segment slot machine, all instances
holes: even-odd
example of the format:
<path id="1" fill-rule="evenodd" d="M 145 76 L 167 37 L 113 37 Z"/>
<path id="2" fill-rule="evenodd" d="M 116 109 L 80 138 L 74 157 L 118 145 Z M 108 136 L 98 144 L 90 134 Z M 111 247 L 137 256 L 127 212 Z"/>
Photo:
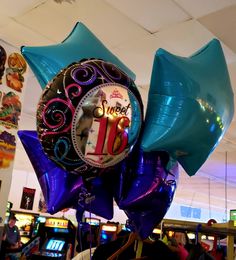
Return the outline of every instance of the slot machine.
<path id="1" fill-rule="evenodd" d="M 76 230 L 74 226 L 70 220 L 58 218 L 47 218 L 45 223 L 40 223 L 38 228 L 37 235 L 41 237 L 40 249 L 32 255 L 32 259 L 61 259 L 59 260 L 69 259 L 73 257 Z"/>

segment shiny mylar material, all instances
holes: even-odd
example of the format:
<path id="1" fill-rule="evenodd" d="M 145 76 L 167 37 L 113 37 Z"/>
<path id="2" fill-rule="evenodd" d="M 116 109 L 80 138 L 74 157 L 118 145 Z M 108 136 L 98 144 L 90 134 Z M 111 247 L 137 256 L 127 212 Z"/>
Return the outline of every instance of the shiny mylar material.
<path id="1" fill-rule="evenodd" d="M 178 165 L 176 161 L 169 157 L 169 154 L 165 152 L 144 152 L 137 147 L 136 147 L 135 151 L 125 160 L 120 165 L 119 172 L 120 182 L 117 182 L 115 197 L 117 203 L 120 208 L 124 210 L 129 219 L 133 222 L 135 230 L 142 239 L 150 235 L 153 229 L 158 225 L 165 215 L 169 208 L 173 199 L 177 185 L 179 175 L 178 170 Z"/>
<path id="2" fill-rule="evenodd" d="M 66 208 L 78 208 L 89 211 L 93 213 L 108 219 L 111 219 L 113 215 L 113 201 L 112 194 L 104 184 L 102 178 L 98 177 L 94 177 L 89 183 L 83 180 L 81 176 L 69 173 L 58 166 L 49 159 L 43 151 L 40 143 L 38 139 L 36 131 L 18 131 L 18 134 L 25 149 L 37 176 L 40 185 L 47 205 L 47 213 L 53 214 Z"/>
<path id="3" fill-rule="evenodd" d="M 219 142 L 228 128 L 233 117 L 234 109 L 234 99 L 224 55 L 219 41 L 214 39 L 189 58 L 180 57 L 172 54 L 162 49 L 157 51 L 154 61 L 150 87 L 148 101 L 144 132 L 142 139 L 141 147 L 145 152 L 162 151 L 166 151 L 176 158 L 189 175 L 194 175 L 203 164 Z"/>
<path id="4" fill-rule="evenodd" d="M 32 47 L 24 46 L 21 49 L 22 54 L 30 66 L 32 70 L 37 78 L 43 90 L 50 81 L 63 69 L 73 62 L 78 62 L 83 59 L 89 59 L 91 58 L 102 59 L 112 63 L 116 65 L 126 73 L 134 80 L 136 75 L 120 61 L 116 56 L 112 54 L 94 34 L 82 23 L 78 22 L 73 29 L 69 36 L 61 43 L 53 45 L 45 46 Z"/>
<path id="5" fill-rule="evenodd" d="M 133 81 L 135 75 L 103 46 L 93 34 L 82 24 L 78 23 L 67 39 L 60 44 L 42 47 L 22 47 L 22 52 L 43 88 L 48 84 L 41 97 L 37 113 L 37 133 L 33 131 L 20 131 L 19 135 L 36 173 L 48 206 L 48 212 L 52 214 L 65 208 L 72 207 L 77 209 L 77 218 L 79 222 L 85 210 L 109 219 L 113 216 L 113 196 L 119 207 L 124 211 L 137 232 L 142 239 L 150 235 L 153 229 L 164 217 L 173 200 L 178 180 L 178 170 L 177 159 L 189 175 L 195 174 L 213 150 L 227 129 L 232 119 L 234 110 L 233 94 L 223 53 L 218 40 L 213 40 L 189 58 L 175 56 L 162 49 L 157 51 L 154 61 L 144 128 L 140 136 L 140 132 L 143 119 L 142 101 Z"/>
<path id="6" fill-rule="evenodd" d="M 92 59 L 70 65 L 56 76 L 44 91 L 39 103 L 37 113 L 37 132 L 43 148 L 48 157 L 56 163 L 68 171 L 72 171 L 81 174 L 88 172 L 92 167 L 105 168 L 116 164 L 122 160 L 130 151 L 138 138 L 143 118 L 142 103 L 139 93 L 133 81 L 127 75 L 114 65 L 105 61 Z"/>

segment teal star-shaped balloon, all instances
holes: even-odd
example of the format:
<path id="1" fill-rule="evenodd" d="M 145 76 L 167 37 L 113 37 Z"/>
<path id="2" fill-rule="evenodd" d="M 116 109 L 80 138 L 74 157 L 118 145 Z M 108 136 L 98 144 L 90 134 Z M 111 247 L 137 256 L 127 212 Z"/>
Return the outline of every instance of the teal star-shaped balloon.
<path id="1" fill-rule="evenodd" d="M 142 138 L 141 148 L 147 152 L 164 150 L 168 152 L 175 158 L 176 158 L 190 176 L 195 174 L 203 164 L 214 149 L 228 128 L 233 117 L 234 109 L 234 99 L 227 67 L 222 49 L 220 43 L 217 39 L 214 39 L 190 57 L 187 58 L 174 55 L 162 49 L 158 50 L 155 56 L 150 86 L 144 132 Z"/>
<path id="2" fill-rule="evenodd" d="M 135 74 L 104 46 L 104 45 L 83 23 L 79 22 L 75 25 L 72 31 L 66 39 L 61 43 L 53 45 L 37 47 L 29 47 L 23 46 L 21 49 L 22 54 L 30 66 L 32 70 L 37 78 L 43 90 L 48 82 L 54 78 L 60 71 L 69 65 L 74 62 L 78 62 L 83 59 L 88 59 L 93 58 L 102 59 L 108 62 L 112 63 L 116 65 L 127 74 L 128 74 L 130 78 L 135 79 Z"/>
<path id="3" fill-rule="evenodd" d="M 140 109 L 133 110 L 131 117 L 131 127 L 128 133 L 128 143 L 134 145 L 130 154 L 114 167 L 104 169 L 96 168 L 86 164 L 82 177 L 69 172 L 52 162 L 43 151 L 36 132 L 24 132 L 19 135 L 34 167 L 41 186 L 49 203 L 49 212 L 53 213 L 65 207 L 77 207 L 77 212 L 83 211 L 86 207 L 87 191 L 83 197 L 84 189 L 90 189 L 93 198 L 91 212 L 107 218 L 112 217 L 113 213 L 113 197 L 116 198 L 117 204 L 135 224 L 135 229 L 143 239 L 147 237 L 164 215 L 170 206 L 176 188 L 178 176 L 178 169 L 172 173 L 173 178 L 167 180 L 162 178 L 171 172 L 169 166 L 177 159 L 189 175 L 194 175 L 202 165 L 216 146 L 229 126 L 234 112 L 233 94 L 223 52 L 219 41 L 214 39 L 196 53 L 187 58 L 176 56 L 162 49 L 157 51 L 154 61 L 145 120 L 141 135 L 137 137 L 137 130 L 140 126 Z M 99 58 L 116 65 L 134 80 L 134 74 L 123 64 L 81 23 L 77 23 L 69 36 L 60 44 L 42 47 L 22 47 L 22 53 L 26 59 L 43 88 L 50 80 L 58 78 L 57 73 L 73 62 L 83 59 Z M 130 91 L 129 98 L 131 103 L 137 108 L 142 105 L 141 98 L 136 99 Z M 94 143 L 88 142 L 88 146 L 94 146 Z M 162 151 L 164 151 L 165 156 L 161 157 Z M 91 180 L 95 181 L 87 183 Z"/>

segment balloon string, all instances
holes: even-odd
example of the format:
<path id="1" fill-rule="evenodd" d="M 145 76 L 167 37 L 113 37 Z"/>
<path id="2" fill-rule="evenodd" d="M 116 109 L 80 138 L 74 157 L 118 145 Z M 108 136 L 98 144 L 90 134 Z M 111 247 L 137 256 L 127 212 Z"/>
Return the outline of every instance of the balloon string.
<path id="1" fill-rule="evenodd" d="M 89 204 L 90 208 L 89 206 L 89 211 L 90 225 L 90 231 L 89 229 L 90 233 L 90 260 L 92 260 L 92 233 L 91 218 L 92 218 L 91 213 L 91 201 Z"/>
<path id="2" fill-rule="evenodd" d="M 209 211 L 209 219 L 211 219 L 211 180 L 212 179 L 208 178 L 208 197 Z"/>
<path id="3" fill-rule="evenodd" d="M 82 229 L 81 231 L 82 227 L 82 223 L 80 221 L 78 224 L 79 230 L 78 228 L 79 232 L 79 237 L 80 251 L 81 253 L 83 251 L 82 240 Z"/>
<path id="4" fill-rule="evenodd" d="M 227 220 L 227 176 L 228 178 L 227 174 L 228 176 L 227 171 L 227 163 L 228 165 L 227 160 L 227 150 L 225 153 L 225 223 Z"/>

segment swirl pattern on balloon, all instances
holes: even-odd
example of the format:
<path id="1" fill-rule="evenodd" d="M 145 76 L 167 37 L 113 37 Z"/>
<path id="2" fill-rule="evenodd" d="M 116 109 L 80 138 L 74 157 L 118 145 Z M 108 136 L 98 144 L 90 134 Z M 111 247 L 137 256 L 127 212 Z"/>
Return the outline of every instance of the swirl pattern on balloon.
<path id="1" fill-rule="evenodd" d="M 143 118 L 143 110 L 141 98 L 133 80 L 117 67 L 110 63 L 100 60 L 91 59 L 72 64 L 59 73 L 46 87 L 39 102 L 37 113 L 37 131 L 43 148 L 49 158 L 70 172 L 83 173 L 92 167 L 106 168 L 119 162 L 129 153 L 137 139 L 140 131 Z"/>

